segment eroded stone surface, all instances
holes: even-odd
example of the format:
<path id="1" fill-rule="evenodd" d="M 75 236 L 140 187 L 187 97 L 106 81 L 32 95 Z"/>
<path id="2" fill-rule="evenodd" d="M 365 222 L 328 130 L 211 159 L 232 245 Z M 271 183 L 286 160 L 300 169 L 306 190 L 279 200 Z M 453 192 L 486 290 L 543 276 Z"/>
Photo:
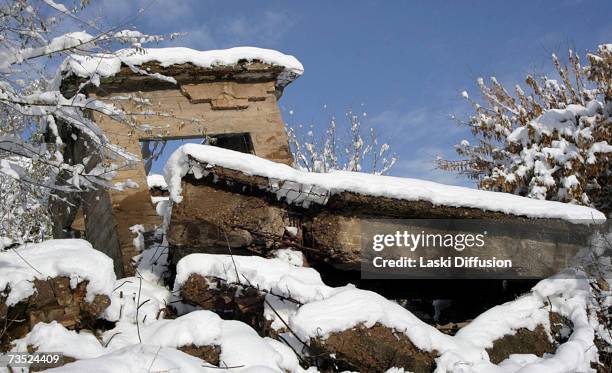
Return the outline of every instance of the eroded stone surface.
<path id="1" fill-rule="evenodd" d="M 95 295 L 94 300 L 90 303 L 85 300 L 87 281 L 80 282 L 74 289 L 70 287 L 70 279 L 66 277 L 58 277 L 45 280 L 34 280 L 35 293 L 27 299 L 20 302 L 8 308 L 2 301 L 0 305 L 0 323 L 6 326 L 6 331 L 0 337 L 0 349 L 6 352 L 9 342 L 15 339 L 24 337 L 37 323 L 56 321 L 69 329 L 77 329 L 92 325 L 96 320 L 110 304 L 108 296 L 100 294 Z"/>
<path id="2" fill-rule="evenodd" d="M 332 333 L 327 339 L 310 339 L 311 355 L 317 356 L 321 367 L 325 372 L 349 370 L 350 371 L 373 372 L 384 372 L 393 367 L 403 368 L 411 372 L 419 373 L 432 372 L 435 368 L 436 351 L 429 352 L 419 350 L 408 338 L 405 334 L 377 324 L 370 328 L 360 326 L 340 332 Z"/>
<path id="3" fill-rule="evenodd" d="M 219 364 L 220 358 L 221 350 L 219 346 L 204 346 L 188 345 L 186 346 L 182 346 L 177 349 L 181 350 L 181 351 L 201 359 L 212 365 L 216 366 Z"/>
<path id="4" fill-rule="evenodd" d="M 491 362 L 497 364 L 506 359 L 512 354 L 533 354 L 541 358 L 546 353 L 554 353 L 559 344 L 564 342 L 566 335 L 564 329 L 571 330 L 571 322 L 559 314 L 551 311 L 549 314 L 550 328 L 550 332 L 542 325 L 538 325 L 533 331 L 526 328 L 517 329 L 514 334 L 508 335 L 494 341 L 492 347 L 487 349 Z"/>
<path id="5" fill-rule="evenodd" d="M 209 310 L 215 312 L 225 319 L 238 320 L 246 323 L 255 329 L 260 335 L 264 335 L 268 334 L 269 323 L 264 316 L 264 304 L 265 294 L 260 292 L 253 288 L 249 287 L 244 287 L 228 284 L 223 280 L 192 274 L 181 286 L 180 292 L 183 302 L 200 307 L 205 310 Z"/>

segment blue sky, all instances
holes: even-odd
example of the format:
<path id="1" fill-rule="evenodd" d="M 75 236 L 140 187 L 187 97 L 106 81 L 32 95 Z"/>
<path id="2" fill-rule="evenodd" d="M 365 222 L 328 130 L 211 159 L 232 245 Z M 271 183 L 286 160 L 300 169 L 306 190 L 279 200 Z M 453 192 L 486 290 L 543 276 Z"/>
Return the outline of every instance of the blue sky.
<path id="1" fill-rule="evenodd" d="M 369 112 L 365 123 L 376 128 L 401 158 L 393 170 L 392 175 L 422 178 L 446 183 L 472 186 L 470 182 L 433 169 L 431 161 L 436 155 L 453 156 L 453 144 L 471 135 L 449 120 L 449 114 L 467 115 L 469 109 L 459 95 L 462 90 L 475 93 L 475 80 L 479 77 L 495 76 L 504 84 L 511 86 L 522 81 L 525 73 L 550 71 L 550 53 L 564 55 L 570 46 L 582 54 L 603 42 L 612 42 L 612 2 L 595 0 L 519 1 L 257 1 L 130 1 L 105 0 L 92 3 L 88 12 L 99 16 L 100 25 L 115 25 L 145 6 L 147 11 L 132 24 L 138 29 L 150 33 L 187 32 L 186 36 L 164 45 L 183 46 L 199 49 L 214 49 L 245 45 L 276 49 L 297 57 L 305 66 L 305 74 L 286 89 L 280 103 L 284 119 L 291 123 L 311 123 L 324 127 L 331 115 L 342 116 L 348 108 Z"/>

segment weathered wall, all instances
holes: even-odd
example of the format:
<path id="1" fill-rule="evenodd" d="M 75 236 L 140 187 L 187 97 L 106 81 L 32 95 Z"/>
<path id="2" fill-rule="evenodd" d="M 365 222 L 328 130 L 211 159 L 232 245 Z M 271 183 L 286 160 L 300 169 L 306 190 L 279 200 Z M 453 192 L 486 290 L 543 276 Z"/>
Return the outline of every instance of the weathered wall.
<path id="1" fill-rule="evenodd" d="M 172 263 L 176 264 L 183 256 L 196 252 L 220 253 L 227 254 L 229 245 L 232 249 L 247 248 L 255 251 L 259 251 L 273 248 L 275 238 L 281 238 L 284 232 L 284 227 L 291 225 L 288 212 L 282 207 L 270 204 L 259 190 L 251 190 L 252 193 L 240 193 L 236 191 L 220 189 L 206 184 L 198 184 L 184 183 L 183 200 L 180 204 L 173 205 L 171 224 L 168 231 L 168 240 L 172 247 L 170 251 Z"/>
<path id="2" fill-rule="evenodd" d="M 137 86 L 128 85 L 132 78 L 127 77 L 123 85 L 115 82 L 107 87 L 103 85 L 89 95 L 121 107 L 135 124 L 132 128 L 96 111 L 92 113 L 93 119 L 102 129 L 109 141 L 140 157 L 142 140 L 190 138 L 233 133 L 248 133 L 251 138 L 254 154 L 278 162 L 290 164 L 292 160 L 283 121 L 277 103 L 278 93 L 274 78 L 263 81 L 203 81 L 196 83 L 166 84 L 150 80 L 139 81 Z M 88 195 L 83 208 L 86 218 L 87 239 L 98 249 L 104 251 L 116 260 L 122 262 L 121 271 L 128 276 L 133 272 L 129 261 L 137 252 L 132 243 L 134 236 L 129 229 L 133 225 L 142 224 L 148 232 L 161 224 L 161 218 L 156 214 L 147 186 L 145 169 L 142 162 L 137 161 L 119 169 L 111 183 L 136 182 L 137 187 Z M 135 101 L 126 97 L 138 97 Z"/>
<path id="3" fill-rule="evenodd" d="M 580 242 L 580 227 L 555 219 L 530 219 L 477 209 L 436 206 L 424 201 L 409 201 L 345 193 L 332 195 L 325 206 L 314 205 L 307 209 L 277 200 L 276 195 L 265 191 L 269 181 L 265 178 L 247 175 L 216 166 L 208 169 L 211 173 L 200 181 L 189 175 L 182 180 L 183 202 L 173 205 L 173 214 L 168 237 L 169 242 L 174 248 L 190 247 L 189 252 L 227 252 L 227 245 L 219 232 L 240 232 L 253 238 L 243 248 L 265 254 L 272 245 L 267 241 L 256 242 L 254 237 L 262 237 L 277 243 L 282 241 L 285 226 L 298 226 L 303 251 L 316 261 L 322 261 L 342 270 L 357 270 L 361 268 L 362 256 L 361 248 L 364 229 L 374 229 L 373 232 L 384 233 L 408 230 L 415 232 L 427 229 L 427 233 L 470 233 L 474 227 L 479 232 L 485 221 L 495 222 L 486 238 L 483 248 L 470 248 L 470 255 L 486 258 L 513 258 L 513 268 L 521 268 L 514 274 L 529 277 L 534 273 L 546 273 L 564 268 L 575 252 L 585 241 Z M 450 223 L 449 229 L 420 220 L 379 220 L 384 219 L 443 219 L 461 219 L 465 218 L 478 219 L 472 227 Z M 415 257 L 433 258 L 459 254 L 451 248 L 443 253 L 439 247 L 421 248 Z M 231 248 L 241 247 L 238 239 Z M 567 240 L 567 236 L 576 236 L 576 240 Z M 425 270 L 420 276 L 428 277 Z M 393 260 L 399 256 L 387 256 Z"/>

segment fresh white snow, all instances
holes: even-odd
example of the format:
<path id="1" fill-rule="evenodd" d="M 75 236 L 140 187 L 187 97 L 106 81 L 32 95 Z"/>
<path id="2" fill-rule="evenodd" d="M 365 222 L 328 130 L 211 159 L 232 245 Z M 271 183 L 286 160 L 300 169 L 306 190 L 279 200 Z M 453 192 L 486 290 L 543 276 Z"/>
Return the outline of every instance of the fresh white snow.
<path id="1" fill-rule="evenodd" d="M 45 372 L 52 373 L 115 373 L 119 372 L 126 373 L 159 372 L 204 373 L 218 372 L 220 368 L 203 368 L 204 363 L 201 359 L 194 357 L 176 349 L 164 347 L 142 344 L 134 344 L 101 356 L 74 362 L 60 367 L 46 370 Z"/>
<path id="2" fill-rule="evenodd" d="M 287 263 L 298 267 L 302 267 L 305 261 L 303 253 L 301 251 L 286 248 L 282 249 L 278 249 L 273 252 L 274 257 Z"/>
<path id="3" fill-rule="evenodd" d="M 189 171 L 197 178 L 207 175 L 207 166 L 218 166 L 239 171 L 248 175 L 262 176 L 269 179 L 268 189 L 289 202 L 307 206 L 311 203 L 325 204 L 330 195 L 345 192 L 415 201 L 428 201 L 435 205 L 472 208 L 534 218 L 556 218 L 586 224 L 604 221 L 606 216 L 597 210 L 583 206 L 527 198 L 505 193 L 492 192 L 442 184 L 423 180 L 376 175 L 354 172 L 338 171 L 327 173 L 311 173 L 298 170 L 284 164 L 277 163 L 252 155 L 207 145 L 185 144 L 175 151 L 169 159 L 165 167 L 165 176 L 172 201 L 181 203 L 181 180 Z"/>
<path id="4" fill-rule="evenodd" d="M 37 351 L 56 352 L 61 352 L 66 356 L 78 359 L 84 359 L 96 357 L 104 354 L 107 352 L 93 334 L 86 332 L 78 332 L 67 329 L 56 321 L 49 323 L 41 322 L 35 325 L 33 329 L 23 338 L 13 341 L 14 345 L 11 351 L 27 351 L 28 346 L 34 347 Z"/>
<path id="5" fill-rule="evenodd" d="M 290 327 L 304 340 L 318 337 L 325 338 L 332 333 L 347 330 L 360 325 L 371 327 L 378 323 L 406 334 L 414 344 L 422 350 L 427 351 L 435 350 L 442 352 L 456 347 L 453 338 L 440 332 L 436 329 L 422 321 L 397 303 L 390 301 L 374 292 L 354 288 L 343 290 L 324 300 L 309 303 L 301 307 L 290 320 Z"/>
<path id="6" fill-rule="evenodd" d="M 113 261 L 103 253 L 94 249 L 89 242 L 79 239 L 57 239 L 35 244 L 26 244 L 0 253 L 0 290 L 10 289 L 5 302 L 9 307 L 31 296 L 35 291 L 32 280 L 37 279 L 42 280 L 62 276 L 70 277 L 72 288 L 80 282 L 88 280 L 86 300 L 91 302 L 97 293 L 110 296 L 116 280 L 113 268 Z"/>
<path id="7" fill-rule="evenodd" d="M 105 310 L 103 317 L 110 321 L 127 321 L 132 323 L 136 323 L 137 307 L 138 309 L 138 321 L 142 324 L 149 324 L 165 316 L 164 309 L 175 299 L 168 289 L 153 282 L 137 277 L 129 277 L 120 279 L 115 282 L 114 289 L 110 297 L 111 301 L 111 305 Z"/>
<path id="8" fill-rule="evenodd" d="M 59 352 L 81 360 L 49 371 L 54 372 L 117 372 L 170 371 L 177 369 L 181 372 L 216 372 L 220 369 L 199 359 L 183 353 L 175 349 L 184 346 L 218 346 L 221 351 L 220 356 L 221 366 L 231 366 L 234 372 L 287 372 L 300 373 L 305 371 L 299 365 L 297 358 L 288 347 L 273 339 L 260 337 L 254 329 L 242 322 L 230 320 L 223 320 L 213 312 L 200 310 L 172 319 L 157 320 L 137 329 L 135 325 L 125 323 L 104 333 L 102 343 L 89 333 L 70 331 L 57 323 L 40 323 L 25 337 L 17 341 L 12 351 L 27 351 L 27 345 L 34 346 L 37 350 Z"/>
<path id="9" fill-rule="evenodd" d="M 159 174 L 149 174 L 147 177 L 147 181 L 148 187 L 149 189 L 158 188 L 162 190 L 167 190 L 167 183 L 166 183 L 163 175 Z"/>
<path id="10" fill-rule="evenodd" d="M 302 303 L 323 299 L 329 296 L 337 290 L 324 284 L 319 273 L 312 268 L 298 267 L 279 259 L 269 259 L 253 256 L 238 256 L 207 254 L 191 254 L 179 260 L 176 270 L 175 291 L 180 290 L 181 285 L 186 282 L 190 275 L 194 274 L 222 279 L 229 283 L 247 285 L 282 296 L 288 296 Z M 236 277 L 236 268 L 240 277 Z"/>

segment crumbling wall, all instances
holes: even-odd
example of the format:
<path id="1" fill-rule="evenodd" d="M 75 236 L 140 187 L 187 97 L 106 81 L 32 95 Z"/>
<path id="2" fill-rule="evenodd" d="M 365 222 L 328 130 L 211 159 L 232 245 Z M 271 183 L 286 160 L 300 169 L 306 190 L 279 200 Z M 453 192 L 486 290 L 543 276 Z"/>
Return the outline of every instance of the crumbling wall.
<path id="1" fill-rule="evenodd" d="M 147 71 L 175 77 L 177 85 L 136 74 L 125 66 L 117 75 L 102 80 L 100 87 L 87 87 L 83 90 L 90 96 L 117 106 L 125 112 L 132 125 L 126 125 L 98 112 L 91 113 L 93 119 L 111 143 L 123 148 L 137 157 L 141 157 L 141 141 L 167 140 L 228 134 L 247 133 L 250 137 L 255 155 L 275 161 L 288 164 L 292 163 L 287 136 L 277 101 L 287 81 L 280 85 L 277 78 L 284 68 L 255 62 L 251 63 L 205 69 L 188 64 L 163 67 L 156 63 L 149 63 L 141 67 Z M 151 202 L 143 162 L 132 161 L 118 169 L 111 183 L 124 185 L 121 190 L 87 194 L 84 206 L 87 239 L 122 265 L 117 268 L 117 274 L 133 275 L 131 258 L 139 253 L 133 244 L 134 236 L 128 228 L 139 223 L 150 233 L 163 222 Z M 63 82 L 62 90 L 69 94 L 81 82 L 72 76 Z M 73 160 L 79 162 L 86 156 L 85 152 L 74 152 Z"/>

